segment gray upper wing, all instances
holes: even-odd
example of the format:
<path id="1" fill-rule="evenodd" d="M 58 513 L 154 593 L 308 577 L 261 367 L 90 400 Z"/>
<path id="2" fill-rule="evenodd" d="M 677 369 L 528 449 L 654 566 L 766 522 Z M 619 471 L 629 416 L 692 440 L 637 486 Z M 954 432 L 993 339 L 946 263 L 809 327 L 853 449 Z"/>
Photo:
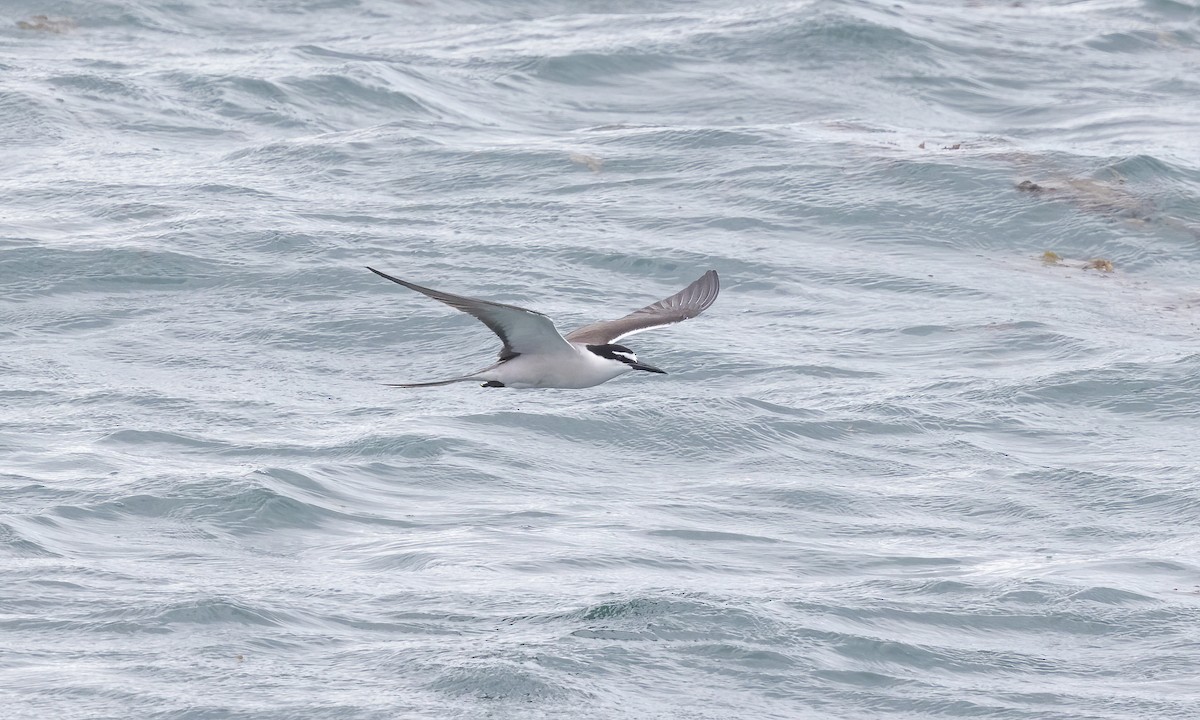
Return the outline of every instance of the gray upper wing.
<path id="1" fill-rule="evenodd" d="M 523 353 L 539 353 L 569 351 L 571 347 L 558 332 L 550 318 L 538 312 L 511 305 L 475 299 L 435 290 L 402 280 L 372 268 L 367 267 L 374 273 L 384 278 L 447 304 L 478 319 L 496 334 L 504 344 L 499 356 L 502 361 Z"/>
<path id="2" fill-rule="evenodd" d="M 709 270 L 704 275 L 676 294 L 631 313 L 617 320 L 596 322 L 575 330 L 566 336 L 567 341 L 585 344 L 607 344 L 636 333 L 653 328 L 677 323 L 698 316 L 714 302 L 719 292 L 719 279 L 715 270 Z"/>

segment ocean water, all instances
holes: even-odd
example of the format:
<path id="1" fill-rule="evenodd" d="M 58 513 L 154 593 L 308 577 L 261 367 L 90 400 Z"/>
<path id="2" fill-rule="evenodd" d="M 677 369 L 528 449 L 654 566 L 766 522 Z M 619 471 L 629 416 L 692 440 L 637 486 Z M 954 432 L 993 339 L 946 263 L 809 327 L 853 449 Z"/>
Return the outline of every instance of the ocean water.
<path id="1" fill-rule="evenodd" d="M 0 711 L 4 718 L 310 719 L 481 718 L 1192 720 L 1200 707 L 1200 5 L 1170 0 L 691 2 L 305 0 L 6 0 L 0 11 Z M 404 391 L 382 383 L 435 379 L 489 363 L 498 342 L 475 320 L 368 273 L 365 264 L 438 288 L 536 308 L 568 327 L 621 314 L 672 293 L 711 267 L 721 273 L 723 294 L 703 317 L 628 342 L 669 375 L 634 374 L 588 390 L 510 391 L 463 385 Z"/>

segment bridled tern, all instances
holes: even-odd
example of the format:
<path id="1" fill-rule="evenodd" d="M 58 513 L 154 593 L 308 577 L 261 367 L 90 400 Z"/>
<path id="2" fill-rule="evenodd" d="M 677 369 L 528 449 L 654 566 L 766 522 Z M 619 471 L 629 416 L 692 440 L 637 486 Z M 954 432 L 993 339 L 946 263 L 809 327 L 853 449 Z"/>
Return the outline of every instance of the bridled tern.
<path id="1" fill-rule="evenodd" d="M 632 370 L 664 374 L 664 370 L 639 362 L 634 352 L 616 341 L 642 331 L 674 324 L 699 315 L 715 301 L 719 291 L 718 274 L 711 269 L 680 292 L 615 320 L 592 323 L 563 336 L 546 315 L 516 306 L 460 296 L 420 286 L 368 267 L 375 274 L 447 304 L 478 319 L 496 334 L 503 343 L 498 362 L 477 372 L 440 381 L 390 385 L 405 388 L 435 386 L 468 381 L 483 381 L 482 387 L 541 388 L 583 388 L 598 385 Z"/>

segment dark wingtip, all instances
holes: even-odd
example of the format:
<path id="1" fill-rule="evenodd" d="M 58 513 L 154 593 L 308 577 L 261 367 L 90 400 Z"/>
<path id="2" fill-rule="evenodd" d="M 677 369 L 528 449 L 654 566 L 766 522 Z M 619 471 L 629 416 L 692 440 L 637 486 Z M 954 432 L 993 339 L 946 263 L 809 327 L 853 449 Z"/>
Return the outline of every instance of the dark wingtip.
<path id="1" fill-rule="evenodd" d="M 715 269 L 709 269 L 687 289 L 698 288 L 700 295 L 688 299 L 694 304 L 694 314 L 688 315 L 695 318 L 714 303 L 720 292 L 720 278 Z"/>
<path id="2" fill-rule="evenodd" d="M 369 266 L 363 266 L 372 272 L 377 275 L 393 282 L 403 285 L 408 286 L 408 284 L 403 281 L 388 274 L 373 268 Z"/>

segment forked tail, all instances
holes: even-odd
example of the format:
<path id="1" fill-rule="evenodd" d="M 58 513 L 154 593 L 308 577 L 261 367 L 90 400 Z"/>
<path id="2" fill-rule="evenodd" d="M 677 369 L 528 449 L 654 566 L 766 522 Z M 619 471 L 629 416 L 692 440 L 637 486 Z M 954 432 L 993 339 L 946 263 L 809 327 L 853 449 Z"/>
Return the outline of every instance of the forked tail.
<path id="1" fill-rule="evenodd" d="M 465 376 L 438 381 L 417 383 L 395 384 L 386 384 L 384 386 L 402 388 L 411 388 L 440 386 L 460 382 L 476 381 L 481 379 L 475 376 Z"/>
<path id="2" fill-rule="evenodd" d="M 466 375 L 438 381 L 415 383 L 391 384 L 384 384 L 389 387 L 410 388 L 441 386 L 460 382 L 481 381 L 489 380 L 483 375 L 500 366 L 503 361 Z"/>

